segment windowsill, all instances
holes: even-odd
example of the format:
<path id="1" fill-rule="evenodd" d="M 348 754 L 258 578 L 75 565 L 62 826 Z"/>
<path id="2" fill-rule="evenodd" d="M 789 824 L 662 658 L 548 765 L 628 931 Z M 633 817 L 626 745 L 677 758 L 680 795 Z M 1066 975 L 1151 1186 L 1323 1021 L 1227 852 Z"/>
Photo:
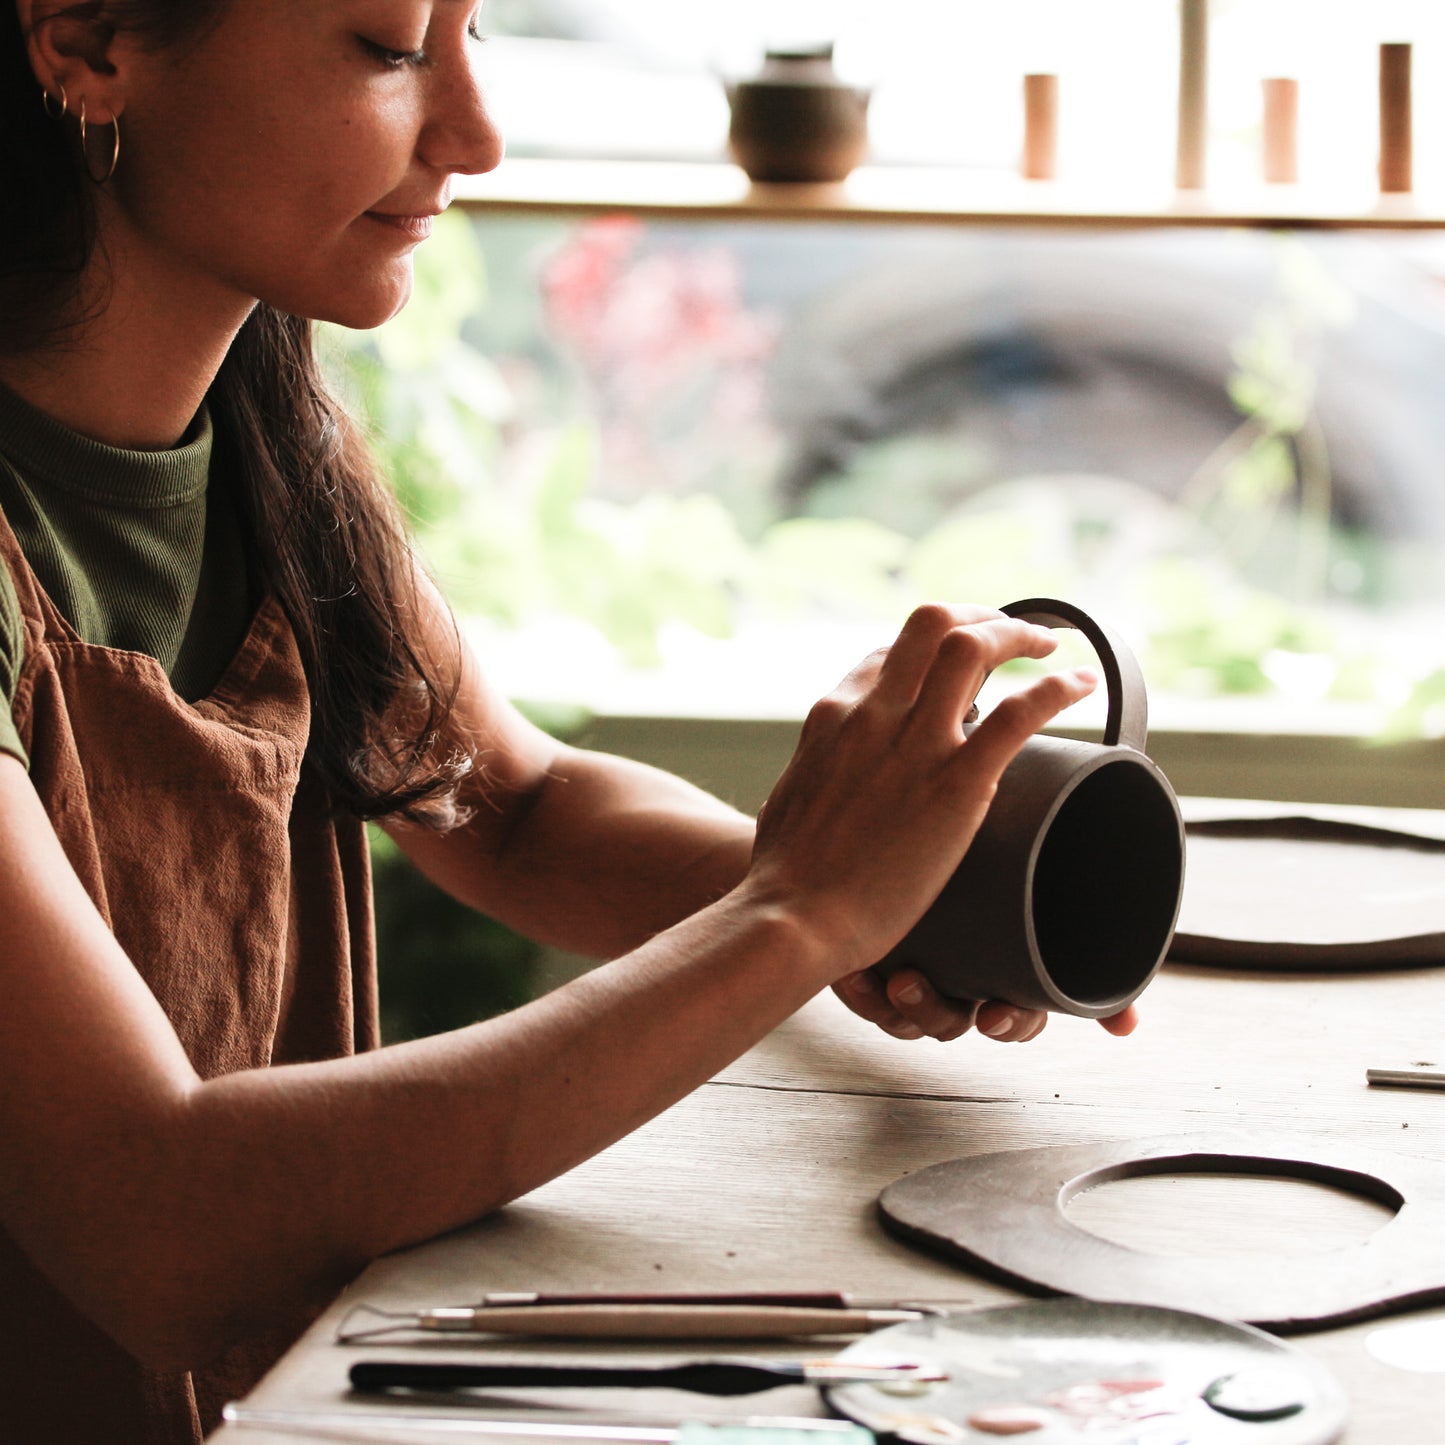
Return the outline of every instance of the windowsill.
<path id="1" fill-rule="evenodd" d="M 466 207 L 581 214 L 623 211 L 656 217 L 1123 226 L 1246 226 L 1409 230 L 1445 227 L 1445 190 L 1386 196 L 1362 187 L 1327 191 L 1301 186 L 1261 184 L 1182 192 L 1167 186 L 1125 187 L 1101 182 L 1027 181 L 1008 171 L 914 166 L 864 166 L 837 184 L 753 184 L 737 166 L 724 162 L 622 161 L 513 158 L 491 174 L 458 180 L 455 199 Z"/>

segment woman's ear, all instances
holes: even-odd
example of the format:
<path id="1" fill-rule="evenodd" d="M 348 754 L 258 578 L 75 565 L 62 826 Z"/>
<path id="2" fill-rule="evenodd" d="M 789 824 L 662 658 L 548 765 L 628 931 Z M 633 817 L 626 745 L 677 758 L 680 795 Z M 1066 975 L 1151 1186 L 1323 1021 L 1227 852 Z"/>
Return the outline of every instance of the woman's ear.
<path id="1" fill-rule="evenodd" d="M 78 4 L 60 0 L 18 0 L 19 15 L 35 77 L 49 95 L 64 102 L 72 114 L 85 114 L 94 123 L 107 124 L 124 110 L 124 80 L 114 58 L 116 29 L 101 0 Z"/>

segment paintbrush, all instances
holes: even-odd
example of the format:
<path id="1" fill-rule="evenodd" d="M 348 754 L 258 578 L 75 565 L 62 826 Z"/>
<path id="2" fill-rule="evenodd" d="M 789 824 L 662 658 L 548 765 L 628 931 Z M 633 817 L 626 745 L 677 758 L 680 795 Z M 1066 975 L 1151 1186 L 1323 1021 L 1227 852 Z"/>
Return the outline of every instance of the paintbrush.
<path id="1" fill-rule="evenodd" d="M 432 1393 L 453 1391 L 528 1387 L 607 1388 L 665 1388 L 718 1396 L 749 1395 L 788 1384 L 824 1384 L 867 1383 L 908 1388 L 944 1382 L 948 1374 L 932 1363 L 912 1362 L 888 1363 L 718 1359 L 659 1365 L 585 1365 L 558 1363 L 460 1363 L 417 1361 L 362 1361 L 352 1366 L 348 1374 L 353 1389 L 365 1393 L 401 1390 Z"/>

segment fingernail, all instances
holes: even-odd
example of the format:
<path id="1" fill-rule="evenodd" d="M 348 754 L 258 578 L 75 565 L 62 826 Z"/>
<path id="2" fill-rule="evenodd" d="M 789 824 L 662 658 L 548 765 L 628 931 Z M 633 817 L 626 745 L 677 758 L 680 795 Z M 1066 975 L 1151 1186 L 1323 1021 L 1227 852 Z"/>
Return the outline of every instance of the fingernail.
<path id="1" fill-rule="evenodd" d="M 1097 685 L 1099 678 L 1097 671 L 1090 667 L 1081 666 L 1074 669 L 1075 676 L 1082 682 L 1091 686 Z"/>
<path id="2" fill-rule="evenodd" d="M 896 990 L 896 997 L 899 1002 L 910 1006 L 923 1002 L 923 989 L 916 983 L 910 983 Z"/>
<path id="3" fill-rule="evenodd" d="M 1006 1013 L 983 1030 L 987 1037 L 998 1038 L 1009 1033 L 1016 1025 L 1018 1016 L 1013 1013 Z"/>
<path id="4" fill-rule="evenodd" d="M 922 1030 L 913 1024 L 905 1024 L 897 1027 L 893 1030 L 894 1036 L 900 1039 L 909 1041 L 921 1039 L 924 1035 Z"/>

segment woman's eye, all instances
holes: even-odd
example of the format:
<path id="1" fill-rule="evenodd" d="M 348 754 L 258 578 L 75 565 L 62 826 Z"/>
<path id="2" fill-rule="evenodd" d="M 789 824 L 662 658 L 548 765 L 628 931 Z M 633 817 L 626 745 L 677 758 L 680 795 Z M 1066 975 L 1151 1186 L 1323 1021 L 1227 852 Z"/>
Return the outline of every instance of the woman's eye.
<path id="1" fill-rule="evenodd" d="M 388 68 L 400 69 L 408 65 L 416 65 L 425 61 L 426 57 L 424 50 L 399 50 L 359 36 L 359 40 L 364 49 L 379 62 Z"/>

